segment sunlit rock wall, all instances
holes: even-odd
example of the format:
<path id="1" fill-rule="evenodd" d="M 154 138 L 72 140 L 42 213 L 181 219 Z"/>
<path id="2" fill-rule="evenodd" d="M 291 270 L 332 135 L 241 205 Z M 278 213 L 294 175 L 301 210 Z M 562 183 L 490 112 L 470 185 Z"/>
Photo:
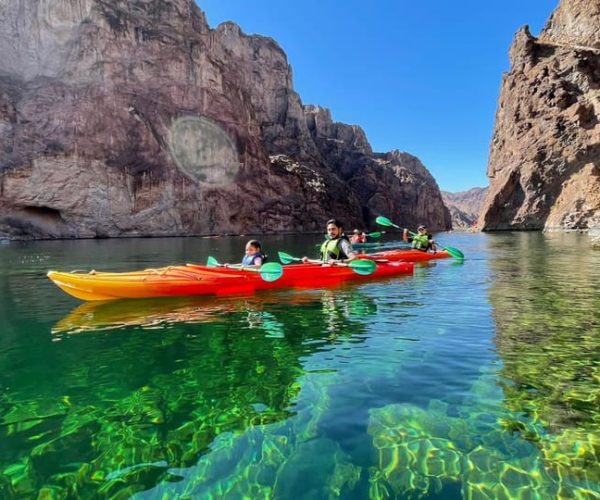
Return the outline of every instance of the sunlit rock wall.
<path id="1" fill-rule="evenodd" d="M 335 123 L 325 109 L 303 105 L 292 85 L 292 72 L 284 52 L 272 38 L 244 35 L 234 23 L 225 23 L 211 31 L 201 10 L 192 0 L 14 0 L 0 4 L 0 238 L 64 238 L 320 231 L 328 217 L 340 217 L 349 228 L 370 224 L 379 212 L 403 222 L 426 221 L 436 228 L 450 228 L 450 219 L 436 184 L 425 168 L 392 155 L 384 163 L 373 153 L 361 127 Z"/>
<path id="2" fill-rule="evenodd" d="M 600 7 L 598 3 L 581 0 L 563 0 L 538 38 L 533 37 L 525 27 L 518 31 L 510 51 L 511 68 L 503 80 L 489 160 L 488 173 L 490 188 L 479 223 L 483 230 L 536 229 L 556 230 L 585 229 L 600 222 Z"/>

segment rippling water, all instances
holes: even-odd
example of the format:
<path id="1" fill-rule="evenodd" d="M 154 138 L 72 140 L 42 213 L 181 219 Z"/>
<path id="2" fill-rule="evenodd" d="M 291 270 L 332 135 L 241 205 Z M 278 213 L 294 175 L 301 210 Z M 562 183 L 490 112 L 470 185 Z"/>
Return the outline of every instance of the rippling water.
<path id="1" fill-rule="evenodd" d="M 244 239 L 153 239 L 10 243 L 0 244 L 0 498 L 243 498 L 600 498 L 600 257 L 584 235 L 521 233 L 491 235 L 439 234 L 439 241 L 460 248 L 468 257 L 463 263 L 447 260 L 416 266 L 414 276 L 327 289 L 278 291 L 246 297 L 172 299 L 83 303 L 64 294 L 44 277 L 48 269 L 126 270 L 203 260 L 211 253 L 222 261 L 241 259 Z M 315 236 L 265 237 L 265 248 L 300 255 L 314 250 Z"/>

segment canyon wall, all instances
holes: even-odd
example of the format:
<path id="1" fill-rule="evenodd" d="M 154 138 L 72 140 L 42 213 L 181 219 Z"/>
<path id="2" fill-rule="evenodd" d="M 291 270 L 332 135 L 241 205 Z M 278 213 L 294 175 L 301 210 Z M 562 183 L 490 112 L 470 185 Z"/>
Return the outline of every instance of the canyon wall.
<path id="1" fill-rule="evenodd" d="M 373 153 L 362 128 L 335 122 L 326 108 L 303 104 L 293 87 L 291 67 L 281 47 L 270 37 L 244 35 L 235 23 L 223 23 L 213 30 L 193 0 L 16 0 L 0 3 L 0 192 L 0 238 L 77 238 L 322 231 L 326 219 L 340 217 L 348 227 L 371 227 L 375 216 L 382 214 L 409 226 L 425 220 L 434 230 L 450 229 L 450 216 L 436 182 L 417 158 L 402 152 Z"/>
<path id="2" fill-rule="evenodd" d="M 525 26 L 516 35 L 510 51 L 511 69 L 503 78 L 487 173 L 490 180 L 490 187 L 478 225 L 482 230 L 583 230 L 600 226 L 600 3 L 583 0 L 562 0 L 538 38 L 532 36 Z"/>

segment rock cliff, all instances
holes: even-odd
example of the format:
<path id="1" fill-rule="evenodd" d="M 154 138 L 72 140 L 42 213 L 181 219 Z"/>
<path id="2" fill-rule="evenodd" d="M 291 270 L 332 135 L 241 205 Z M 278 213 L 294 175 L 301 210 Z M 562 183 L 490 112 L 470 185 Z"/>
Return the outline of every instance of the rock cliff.
<path id="1" fill-rule="evenodd" d="M 464 192 L 453 193 L 442 191 L 442 195 L 444 202 L 449 209 L 452 217 L 452 225 L 454 230 L 472 230 L 477 223 L 488 189 L 489 188 L 480 188 L 476 187 Z"/>
<path id="2" fill-rule="evenodd" d="M 322 230 L 324 221 L 333 216 L 343 219 L 348 227 L 365 227 L 382 213 L 406 225 L 425 220 L 435 229 L 449 229 L 451 220 L 434 179 L 417 159 L 403 152 L 373 153 L 361 127 L 335 123 L 326 109 L 304 105 L 292 86 L 292 70 L 282 49 L 269 37 L 245 35 L 233 22 L 210 29 L 200 8 L 191 0 L 16 0 L 0 3 L 0 198 L 0 238 L 70 238 L 250 233 Z"/>
<path id="3" fill-rule="evenodd" d="M 479 223 L 483 230 L 535 229 L 556 230 L 583 229 L 600 224 L 600 4 L 585 0 L 562 0 L 538 38 L 533 37 L 526 26 L 517 33 L 510 50 L 511 70 L 504 76 L 499 102 L 488 167 L 490 187 Z"/>

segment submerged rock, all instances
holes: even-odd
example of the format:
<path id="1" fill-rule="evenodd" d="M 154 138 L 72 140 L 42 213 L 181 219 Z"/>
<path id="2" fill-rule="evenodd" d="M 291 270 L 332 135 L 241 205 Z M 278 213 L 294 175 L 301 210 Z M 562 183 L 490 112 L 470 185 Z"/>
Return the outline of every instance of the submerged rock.
<path id="1" fill-rule="evenodd" d="M 588 232 L 588 233 L 590 237 L 591 241 L 592 248 L 599 250 L 600 250 L 600 226 L 595 226 L 590 228 Z"/>
<path id="2" fill-rule="evenodd" d="M 530 419 L 524 411 L 514 411 L 506 405 L 503 394 L 492 377 L 486 374 L 474 383 L 469 395 L 457 406 L 433 399 L 426 409 L 407 403 L 393 404 L 370 410 L 368 428 L 376 458 L 376 464 L 368 469 L 372 497 L 403 497 L 417 498 L 435 495 L 441 497 L 456 496 L 459 490 L 464 498 L 541 498 L 594 496 L 597 491 L 597 436 L 589 431 L 569 429 L 550 434 L 544 422 Z"/>

